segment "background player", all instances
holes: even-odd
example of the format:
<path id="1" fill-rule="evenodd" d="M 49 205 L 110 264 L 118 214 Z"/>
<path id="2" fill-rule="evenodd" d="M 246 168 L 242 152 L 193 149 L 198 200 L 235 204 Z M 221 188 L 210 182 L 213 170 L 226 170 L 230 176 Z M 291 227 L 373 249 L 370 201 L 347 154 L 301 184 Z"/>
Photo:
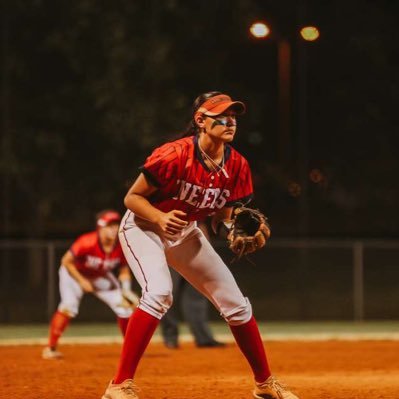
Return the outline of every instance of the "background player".
<path id="1" fill-rule="evenodd" d="M 57 359 L 63 356 L 57 349 L 57 344 L 60 337 L 72 318 L 77 316 L 80 304 L 84 293 L 91 293 L 107 304 L 116 315 L 120 329 L 125 334 L 129 317 L 132 313 L 132 308 L 128 302 L 134 302 L 138 305 L 138 298 L 131 290 L 131 275 L 118 240 L 118 228 L 121 218 L 120 214 L 113 210 L 104 210 L 96 216 L 97 230 L 82 235 L 76 240 L 62 258 L 59 273 L 59 283 L 61 300 L 57 310 L 53 316 L 50 325 L 48 346 L 42 351 L 42 357 L 46 359 Z M 119 281 L 112 272 L 119 271 Z"/>
<path id="2" fill-rule="evenodd" d="M 120 238 L 124 253 L 133 272 L 142 289 L 142 295 L 139 306 L 130 319 L 125 337 L 117 373 L 106 389 L 103 399 L 138 399 L 133 379 L 138 364 L 160 320 L 172 303 L 172 283 L 168 266 L 172 267 L 213 303 L 229 325 L 238 345 L 251 366 L 255 379 L 254 398 L 297 399 L 295 395 L 283 387 L 271 374 L 262 342 L 249 300 L 242 294 L 230 271 L 195 223 L 212 214 L 212 228 L 222 236 L 227 237 L 226 221 L 230 220 L 234 205 L 248 202 L 253 194 L 250 168 L 245 158 L 229 145 L 236 133 L 236 116 L 246 109 L 242 102 L 232 101 L 229 96 L 216 92 L 202 94 L 195 100 L 192 121 L 186 137 L 166 144 L 156 149 L 147 159 L 138 177 L 125 197 L 125 204 L 128 209 L 121 223 Z"/>

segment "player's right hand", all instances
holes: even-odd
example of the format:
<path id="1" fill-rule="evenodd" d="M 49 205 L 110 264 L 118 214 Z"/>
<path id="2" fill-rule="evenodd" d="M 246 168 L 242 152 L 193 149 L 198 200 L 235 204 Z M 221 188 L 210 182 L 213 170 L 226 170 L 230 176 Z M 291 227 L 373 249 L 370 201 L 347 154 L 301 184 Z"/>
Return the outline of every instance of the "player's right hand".
<path id="1" fill-rule="evenodd" d="M 170 235 L 172 236 L 180 232 L 183 228 L 187 226 L 188 222 L 182 219 L 188 215 L 184 212 L 179 210 L 173 210 L 169 212 L 161 214 L 157 223 L 161 230 L 165 235 Z"/>
<path id="2" fill-rule="evenodd" d="M 92 284 L 89 280 L 85 279 L 81 279 L 79 282 L 79 283 L 81 287 L 86 293 L 90 293 L 94 292 L 94 288 Z"/>

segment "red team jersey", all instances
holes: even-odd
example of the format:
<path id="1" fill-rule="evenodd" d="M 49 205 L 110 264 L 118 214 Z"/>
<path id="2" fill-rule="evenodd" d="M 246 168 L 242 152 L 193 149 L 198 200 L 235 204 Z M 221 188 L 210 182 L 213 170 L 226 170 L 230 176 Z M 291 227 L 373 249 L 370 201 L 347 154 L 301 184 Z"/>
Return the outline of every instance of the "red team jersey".
<path id="1" fill-rule="evenodd" d="M 209 169 L 204 162 L 199 149 L 197 136 L 190 136 L 165 144 L 158 148 L 147 158 L 145 163 L 140 169 L 150 182 L 159 189 L 148 199 L 152 205 L 163 212 L 168 212 L 172 210 L 180 210 L 186 212 L 188 220 L 201 220 L 219 209 L 241 203 L 245 204 L 251 200 L 253 195 L 251 172 L 247 160 L 228 144 L 225 145 L 225 160 L 224 169 L 227 176 L 221 171 L 214 171 Z"/>
<path id="2" fill-rule="evenodd" d="M 127 263 L 125 259 L 119 242 L 117 241 L 114 247 L 110 253 L 106 254 L 101 246 L 101 245 L 97 231 L 93 231 L 82 235 L 74 242 L 70 248 L 70 250 L 75 259 L 75 266 L 82 275 L 93 278 L 103 276 L 110 271 Z"/>

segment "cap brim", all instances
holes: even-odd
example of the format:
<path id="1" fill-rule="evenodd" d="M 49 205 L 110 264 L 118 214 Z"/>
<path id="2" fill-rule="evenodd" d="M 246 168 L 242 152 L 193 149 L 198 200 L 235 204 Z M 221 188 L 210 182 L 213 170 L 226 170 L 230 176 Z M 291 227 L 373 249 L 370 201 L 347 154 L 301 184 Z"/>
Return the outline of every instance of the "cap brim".
<path id="1" fill-rule="evenodd" d="M 116 219 L 105 220 L 99 219 L 97 222 L 97 226 L 101 227 L 105 227 L 112 224 L 118 224 L 120 223 L 120 219 L 118 219 L 114 218 Z"/>
<path id="2" fill-rule="evenodd" d="M 219 115 L 224 112 L 228 109 L 232 109 L 239 115 L 245 113 L 246 108 L 244 103 L 239 101 L 230 101 L 232 102 L 227 102 L 221 103 L 216 106 L 211 110 L 207 110 L 204 114 L 210 116 L 215 116 Z"/>

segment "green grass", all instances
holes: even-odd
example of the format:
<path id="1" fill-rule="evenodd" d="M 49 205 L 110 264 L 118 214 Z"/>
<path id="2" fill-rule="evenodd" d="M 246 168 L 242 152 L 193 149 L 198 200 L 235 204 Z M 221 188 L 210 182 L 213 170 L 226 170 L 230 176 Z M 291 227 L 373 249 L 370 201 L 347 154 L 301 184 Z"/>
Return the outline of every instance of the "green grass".
<path id="1" fill-rule="evenodd" d="M 332 333 L 330 334 L 383 333 L 399 333 L 399 321 L 379 321 L 357 322 L 335 322 L 327 321 L 325 322 L 263 322 L 259 323 L 261 333 L 266 335 L 271 334 L 302 335 Z M 96 337 L 109 336 L 119 336 L 119 331 L 116 323 L 83 323 L 75 322 L 69 326 L 64 335 L 66 337 L 83 337 L 92 336 Z M 0 340 L 10 339 L 37 338 L 45 338 L 48 333 L 48 325 L 44 324 L 34 324 L 14 325 L 0 324 Z M 212 331 L 216 334 L 229 334 L 229 330 L 226 324 L 221 322 L 217 323 L 210 323 Z M 180 329 L 180 333 L 184 334 L 189 332 L 188 327 L 182 323 Z M 158 330 L 155 335 L 160 335 Z"/>

